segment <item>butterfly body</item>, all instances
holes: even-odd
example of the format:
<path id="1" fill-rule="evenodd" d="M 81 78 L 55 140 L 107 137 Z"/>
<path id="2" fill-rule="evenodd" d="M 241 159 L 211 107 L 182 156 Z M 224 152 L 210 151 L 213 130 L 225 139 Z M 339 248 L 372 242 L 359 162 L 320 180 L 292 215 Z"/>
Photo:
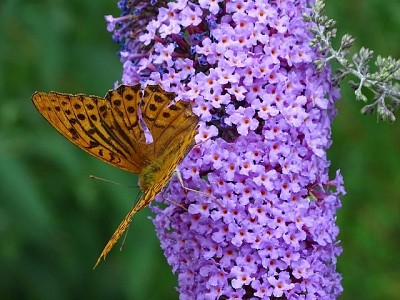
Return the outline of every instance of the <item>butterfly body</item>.
<path id="1" fill-rule="evenodd" d="M 105 257 L 129 225 L 132 217 L 135 213 L 149 204 L 168 182 L 176 168 L 195 144 L 194 139 L 197 129 L 198 117 L 194 115 L 188 103 L 182 101 L 174 102 L 175 94 L 163 91 L 160 86 L 148 86 L 142 91 L 139 85 L 131 86 L 122 85 L 114 90 L 110 90 L 104 98 L 79 94 L 74 95 L 52 92 L 48 93 L 36 92 L 32 97 L 33 103 L 48 122 L 64 136 L 77 146 L 92 155 L 110 164 L 131 172 L 139 174 L 139 185 L 143 194 L 118 227 L 102 252 L 96 264 Z"/>

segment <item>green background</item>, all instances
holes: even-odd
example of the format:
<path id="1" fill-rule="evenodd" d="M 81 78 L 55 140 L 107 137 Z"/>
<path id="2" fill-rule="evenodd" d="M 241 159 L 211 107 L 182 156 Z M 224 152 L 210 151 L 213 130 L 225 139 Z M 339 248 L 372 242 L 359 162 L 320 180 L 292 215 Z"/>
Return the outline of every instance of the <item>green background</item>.
<path id="1" fill-rule="evenodd" d="M 34 91 L 58 91 L 104 95 L 121 76 L 121 65 L 116 54 L 120 47 L 112 41 L 103 16 L 107 14 L 119 15 L 115 1 L 47 0 L 1 0 L 0 5 L 0 283 L 1 299 L 110 299 L 178 299 L 175 289 L 176 279 L 172 274 L 159 247 L 147 208 L 136 215 L 121 253 L 116 247 L 94 272 L 91 268 L 107 240 L 136 198 L 137 188 L 119 186 L 88 178 L 91 173 L 128 185 L 136 185 L 136 177 L 103 163 L 79 150 L 54 131 L 33 107 L 30 98 Z M 362 116 L 359 112 L 362 104 L 355 101 L 350 89 L 343 85 L 343 97 L 338 105 L 339 113 L 333 125 L 333 145 L 329 153 L 333 172 L 340 167 L 344 176 L 347 194 L 343 199 L 343 207 L 338 214 L 340 237 L 345 252 L 339 257 L 338 270 L 343 276 L 344 293 L 341 299 L 398 299 L 400 292 L 400 267 L 398 256 L 400 248 L 400 124 L 377 123 L 375 116 Z M 363 45 L 374 50 L 379 54 L 400 57 L 400 4 L 398 0 L 339 0 L 328 3 L 328 15 L 338 21 L 339 35 L 347 32 L 357 37 L 357 47 Z"/>

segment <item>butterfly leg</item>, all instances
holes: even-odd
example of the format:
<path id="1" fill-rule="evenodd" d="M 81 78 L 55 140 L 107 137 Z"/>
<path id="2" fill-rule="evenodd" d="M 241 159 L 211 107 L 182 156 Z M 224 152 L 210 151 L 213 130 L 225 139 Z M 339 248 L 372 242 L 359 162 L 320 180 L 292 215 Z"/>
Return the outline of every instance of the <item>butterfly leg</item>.
<path id="1" fill-rule="evenodd" d="M 181 174 L 178 168 L 177 167 L 174 171 L 174 173 L 178 180 L 182 188 L 187 191 L 191 191 L 208 197 L 213 199 L 222 209 L 223 207 L 219 202 L 215 196 L 214 198 L 214 196 L 204 192 L 189 188 L 184 185 L 183 179 Z"/>
<path id="2" fill-rule="evenodd" d="M 168 202 L 181 208 L 187 212 L 188 210 L 185 206 L 181 204 L 169 199 L 165 197 L 163 192 L 162 191 L 162 196 L 163 200 L 167 201 Z"/>

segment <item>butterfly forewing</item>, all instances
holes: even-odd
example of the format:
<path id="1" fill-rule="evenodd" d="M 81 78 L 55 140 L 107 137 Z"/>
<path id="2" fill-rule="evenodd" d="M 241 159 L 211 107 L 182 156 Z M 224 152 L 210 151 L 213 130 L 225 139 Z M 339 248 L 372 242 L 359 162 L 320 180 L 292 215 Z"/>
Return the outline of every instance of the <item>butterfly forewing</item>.
<path id="1" fill-rule="evenodd" d="M 32 98 L 35 105 L 45 118 L 63 135 L 69 140 L 79 147 L 102 160 L 118 167 L 134 173 L 139 173 L 146 163 L 144 159 L 142 151 L 138 151 L 142 131 L 139 126 L 135 126 L 137 123 L 137 113 L 130 113 L 129 118 L 122 114 L 121 107 L 112 104 L 117 100 L 119 94 L 111 90 L 106 96 L 113 95 L 114 99 L 79 94 L 75 95 L 52 92 L 48 93 L 35 93 Z M 132 86 L 132 91 L 134 107 L 137 111 L 138 100 L 137 93 Z M 129 125 L 129 129 L 126 125 L 127 121 Z M 127 110 L 132 111 L 131 107 Z M 140 90 L 140 86 L 136 86 Z M 124 87 L 128 89 L 131 87 Z"/>
<path id="2" fill-rule="evenodd" d="M 105 158 L 106 161 L 112 164 L 120 167 L 125 162 L 130 163 L 126 166 L 131 170 L 134 168 L 140 170 L 141 165 L 132 166 L 136 164 L 134 160 L 130 160 L 131 154 L 133 151 L 132 147 L 117 135 L 115 130 L 116 124 L 112 127 L 107 125 L 107 121 L 114 119 L 112 114 L 114 110 L 110 108 L 109 102 L 101 98 L 78 95 L 70 97 L 72 112 L 73 110 L 74 116 L 68 120 L 78 133 L 80 137 L 79 142 L 83 140 L 90 145 L 85 149 L 99 156 Z M 109 155 L 104 156 L 105 152 Z"/>

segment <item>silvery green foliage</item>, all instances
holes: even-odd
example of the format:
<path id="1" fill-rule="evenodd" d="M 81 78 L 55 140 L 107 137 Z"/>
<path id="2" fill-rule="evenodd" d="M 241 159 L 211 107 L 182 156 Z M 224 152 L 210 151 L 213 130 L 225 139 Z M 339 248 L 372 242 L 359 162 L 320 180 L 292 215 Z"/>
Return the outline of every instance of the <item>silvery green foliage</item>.
<path id="1" fill-rule="evenodd" d="M 368 101 L 367 97 L 363 91 L 368 90 L 372 92 L 374 98 L 372 103 L 366 105 L 360 110 L 364 114 L 375 112 L 376 110 L 378 119 L 393 122 L 395 121 L 395 113 L 400 103 L 400 87 L 399 83 L 400 75 L 400 60 L 396 60 L 391 57 L 385 57 L 379 56 L 373 62 L 373 51 L 366 48 L 362 48 L 350 58 L 350 49 L 353 45 L 355 39 L 351 36 L 347 34 L 342 37 L 339 49 L 333 49 L 332 41 L 336 36 L 336 22 L 324 15 L 325 4 L 323 0 L 317 0 L 311 14 L 304 15 L 304 19 L 312 24 L 310 30 L 315 36 L 311 43 L 312 46 L 317 47 L 320 53 L 326 53 L 326 56 L 320 58 L 315 61 L 318 69 L 322 70 L 329 63 L 333 61 L 338 62 L 340 66 L 336 71 L 333 81 L 338 87 L 346 77 L 350 76 L 354 80 L 349 81 L 350 86 L 354 89 L 357 100 Z M 372 63 L 375 65 L 375 72 L 370 69 Z"/>

